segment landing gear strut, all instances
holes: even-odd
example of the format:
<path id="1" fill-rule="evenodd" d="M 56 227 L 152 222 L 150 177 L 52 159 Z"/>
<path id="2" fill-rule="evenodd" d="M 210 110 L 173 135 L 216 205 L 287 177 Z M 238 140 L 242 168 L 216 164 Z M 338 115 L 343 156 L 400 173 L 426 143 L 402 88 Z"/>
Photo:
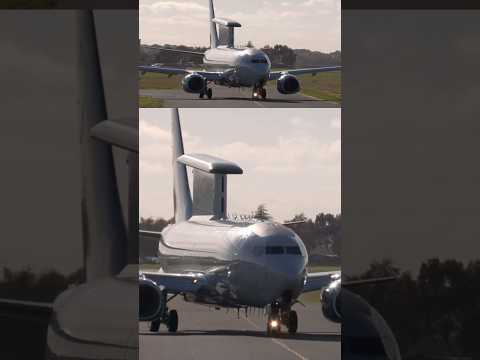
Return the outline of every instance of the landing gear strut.
<path id="1" fill-rule="evenodd" d="M 290 305 L 286 306 L 278 302 L 275 302 L 270 305 L 269 310 L 267 321 L 267 335 L 271 336 L 280 333 L 282 325 L 287 327 L 289 334 L 296 334 L 298 327 L 298 317 L 296 311 L 292 310 Z"/>

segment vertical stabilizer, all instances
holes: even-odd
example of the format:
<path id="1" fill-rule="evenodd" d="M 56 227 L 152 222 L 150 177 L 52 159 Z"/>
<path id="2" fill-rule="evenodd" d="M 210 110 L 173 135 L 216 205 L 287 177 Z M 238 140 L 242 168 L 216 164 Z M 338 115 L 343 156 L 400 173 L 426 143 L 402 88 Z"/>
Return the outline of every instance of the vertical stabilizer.
<path id="1" fill-rule="evenodd" d="M 172 121 L 171 125 L 172 137 L 172 160 L 174 184 L 174 203 L 175 221 L 176 223 L 188 220 L 192 215 L 192 201 L 188 181 L 186 167 L 184 164 L 177 162 L 178 157 L 184 154 L 183 141 L 179 117 L 179 112 L 176 108 L 171 110 Z"/>
<path id="2" fill-rule="evenodd" d="M 80 138 L 82 162 L 82 196 L 81 205 L 83 232 L 84 258 L 84 264 L 87 282 L 103 277 L 116 275 L 127 265 L 128 247 L 126 228 L 123 217 L 112 149 L 111 145 L 95 139 L 91 136 L 93 128 L 108 119 L 102 76 L 93 11 L 77 11 L 79 49 L 78 53 L 79 87 L 81 113 Z"/>
<path id="3" fill-rule="evenodd" d="M 210 32 L 210 46 L 211 48 L 215 48 L 218 46 L 219 42 L 216 23 L 212 21 L 215 17 L 215 14 L 214 9 L 213 0 L 209 0 L 209 12 Z"/>

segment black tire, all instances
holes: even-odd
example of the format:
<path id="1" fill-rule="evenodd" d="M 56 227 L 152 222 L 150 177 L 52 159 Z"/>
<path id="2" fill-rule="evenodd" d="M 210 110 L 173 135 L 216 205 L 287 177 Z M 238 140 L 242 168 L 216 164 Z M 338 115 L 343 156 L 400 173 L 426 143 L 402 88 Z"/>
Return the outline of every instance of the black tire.
<path id="1" fill-rule="evenodd" d="M 168 331 L 172 333 L 176 332 L 178 328 L 178 314 L 176 310 L 172 310 L 169 312 L 168 319 L 168 324 L 167 322 Z"/>
<path id="2" fill-rule="evenodd" d="M 280 322 L 277 318 L 269 316 L 267 320 L 267 336 L 273 337 L 279 334 L 280 332 Z M 272 320 L 277 320 L 278 324 L 278 326 L 274 328 L 271 325 Z"/>
<path id="3" fill-rule="evenodd" d="M 289 334 L 294 334 L 297 332 L 298 326 L 298 317 L 296 311 L 292 310 L 289 312 L 288 323 L 288 330 Z"/>
<path id="4" fill-rule="evenodd" d="M 208 100 L 209 99 L 211 99 L 213 95 L 213 92 L 211 88 L 208 88 L 207 93 Z"/>
<path id="5" fill-rule="evenodd" d="M 204 98 L 204 93 L 203 92 L 199 94 L 199 98 L 202 99 Z"/>
<path id="6" fill-rule="evenodd" d="M 153 332 L 158 332 L 161 323 L 160 319 L 154 319 L 150 324 L 150 331 Z"/>
<path id="7" fill-rule="evenodd" d="M 262 88 L 261 91 L 261 96 L 263 100 L 265 100 L 267 96 L 267 90 L 264 88 Z"/>

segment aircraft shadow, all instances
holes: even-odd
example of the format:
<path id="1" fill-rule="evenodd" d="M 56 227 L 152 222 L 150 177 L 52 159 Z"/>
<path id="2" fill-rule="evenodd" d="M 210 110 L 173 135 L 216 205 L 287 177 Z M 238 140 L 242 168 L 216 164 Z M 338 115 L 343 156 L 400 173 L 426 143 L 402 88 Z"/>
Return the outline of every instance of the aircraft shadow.
<path id="1" fill-rule="evenodd" d="M 261 331 L 245 330 L 246 331 L 236 330 L 224 330 L 221 329 L 217 330 L 187 330 L 174 333 L 162 332 L 155 333 L 151 332 L 139 332 L 139 335 L 146 336 L 242 336 L 264 338 L 271 338 L 265 332 Z M 286 333 L 282 333 L 275 336 L 272 338 L 300 341 L 312 341 L 335 342 L 341 341 L 341 334 L 335 333 L 321 332 L 323 333 L 312 332 L 314 333 L 298 333 L 294 335 L 290 335 Z"/>
<path id="2" fill-rule="evenodd" d="M 307 99 L 296 100 L 278 99 L 265 99 L 267 100 L 262 100 L 259 102 L 264 103 L 290 103 L 294 104 L 306 102 L 320 102 L 323 100 Z M 244 97 L 217 97 L 219 98 L 214 98 L 204 101 L 226 101 L 224 100 L 231 101 L 249 101 L 256 102 L 259 100 L 251 100 L 250 98 Z M 187 100 L 199 100 L 197 99 L 184 99 Z"/>

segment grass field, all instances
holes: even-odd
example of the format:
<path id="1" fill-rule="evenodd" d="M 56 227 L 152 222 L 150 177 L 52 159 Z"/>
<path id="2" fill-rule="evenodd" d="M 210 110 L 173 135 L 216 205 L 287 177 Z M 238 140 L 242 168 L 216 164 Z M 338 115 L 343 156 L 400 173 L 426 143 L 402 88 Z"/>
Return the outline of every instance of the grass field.
<path id="1" fill-rule="evenodd" d="M 156 99 L 152 97 L 144 96 L 139 96 L 139 107 L 142 108 L 159 108 L 163 107 L 163 101 L 159 99 Z"/>
<path id="2" fill-rule="evenodd" d="M 341 72 L 336 71 L 334 72 L 320 73 L 315 76 L 309 75 L 304 75 L 298 76 L 301 86 L 301 93 L 323 100 L 340 103 L 342 98 L 341 89 Z M 180 89 L 183 76 L 177 75 L 171 76 L 155 73 L 147 73 L 140 76 L 139 83 L 140 89 Z M 276 91 L 276 81 L 270 81 L 266 87 L 270 90 Z"/>

